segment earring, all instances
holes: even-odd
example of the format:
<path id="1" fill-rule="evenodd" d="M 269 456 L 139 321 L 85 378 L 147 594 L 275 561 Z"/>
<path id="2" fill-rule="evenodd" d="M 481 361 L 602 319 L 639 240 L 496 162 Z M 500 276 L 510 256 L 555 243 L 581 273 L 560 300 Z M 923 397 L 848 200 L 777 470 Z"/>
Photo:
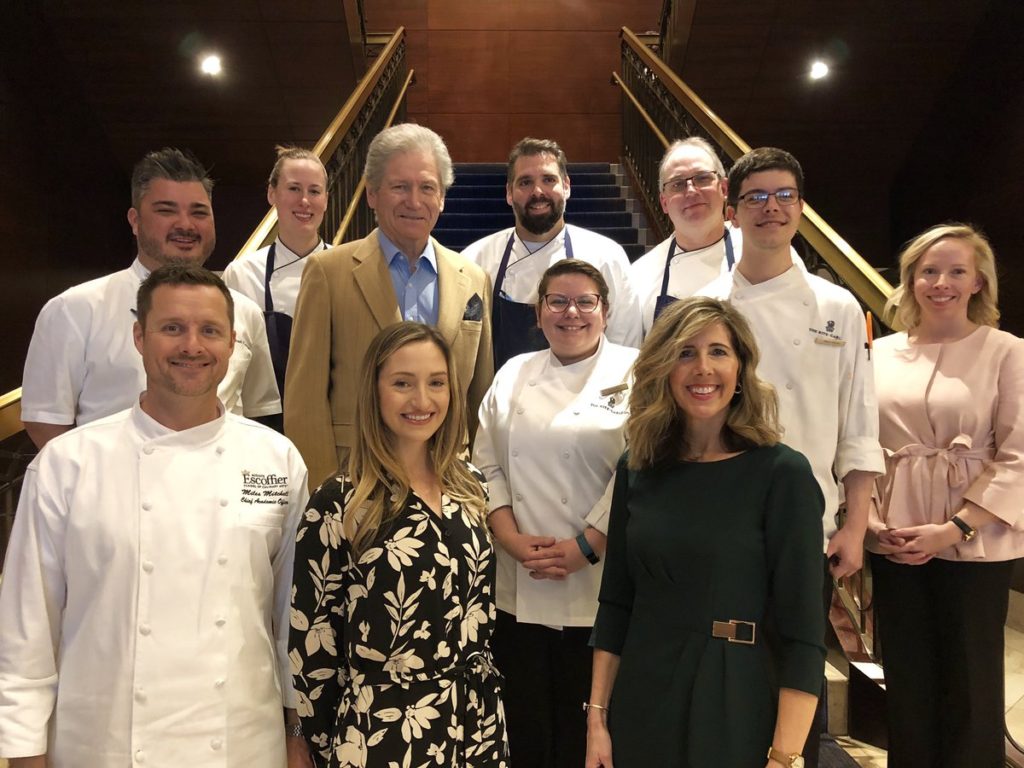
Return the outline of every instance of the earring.
<path id="1" fill-rule="evenodd" d="M 738 381 L 735 389 L 734 394 L 734 395 L 738 395 L 742 393 L 742 384 Z"/>

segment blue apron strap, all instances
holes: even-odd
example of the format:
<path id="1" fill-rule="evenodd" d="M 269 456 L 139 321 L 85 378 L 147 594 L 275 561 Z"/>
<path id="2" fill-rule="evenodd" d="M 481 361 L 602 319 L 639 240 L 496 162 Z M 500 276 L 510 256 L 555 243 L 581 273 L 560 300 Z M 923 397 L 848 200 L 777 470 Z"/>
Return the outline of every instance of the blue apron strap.
<path id="1" fill-rule="evenodd" d="M 275 268 L 276 240 L 269 248 L 267 258 L 265 270 L 264 290 L 265 294 L 265 312 L 273 312 L 273 301 L 271 289 L 271 277 Z"/>
<path id="2" fill-rule="evenodd" d="M 568 224 L 565 224 L 564 247 L 566 258 L 570 259 L 574 258 L 572 245 L 569 231 Z"/>
<path id="3" fill-rule="evenodd" d="M 726 229 L 725 236 L 725 247 L 728 272 L 732 271 L 735 264 L 735 259 L 734 250 L 729 229 Z"/>
<path id="4" fill-rule="evenodd" d="M 668 291 L 670 271 L 671 262 L 674 256 L 676 245 L 675 237 L 673 236 L 668 252 L 663 273 L 663 279 L 659 296 L 663 296 L 667 295 Z"/>
<path id="5" fill-rule="evenodd" d="M 496 297 L 501 293 L 509 260 L 510 258 L 514 242 L 515 233 L 514 228 L 507 242 L 495 279 L 493 287 L 493 293 Z"/>

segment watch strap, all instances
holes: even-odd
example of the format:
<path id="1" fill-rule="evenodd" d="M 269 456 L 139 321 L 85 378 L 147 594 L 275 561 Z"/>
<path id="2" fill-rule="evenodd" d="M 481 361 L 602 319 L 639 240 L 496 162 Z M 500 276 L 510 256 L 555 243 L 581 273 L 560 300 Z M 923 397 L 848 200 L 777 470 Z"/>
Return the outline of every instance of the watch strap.
<path id="1" fill-rule="evenodd" d="M 789 754 L 783 752 L 771 746 L 768 751 L 767 756 L 768 760 L 773 760 L 788 768 L 803 768 L 804 762 L 801 754 L 797 753 Z"/>
<path id="2" fill-rule="evenodd" d="M 600 559 L 587 540 L 584 534 L 580 533 L 575 540 L 586 559 L 593 565 L 598 563 Z"/>
<path id="3" fill-rule="evenodd" d="M 965 543 L 971 541 L 977 533 L 976 529 L 971 526 L 957 515 L 953 515 L 950 519 L 962 533 L 962 539 Z"/>

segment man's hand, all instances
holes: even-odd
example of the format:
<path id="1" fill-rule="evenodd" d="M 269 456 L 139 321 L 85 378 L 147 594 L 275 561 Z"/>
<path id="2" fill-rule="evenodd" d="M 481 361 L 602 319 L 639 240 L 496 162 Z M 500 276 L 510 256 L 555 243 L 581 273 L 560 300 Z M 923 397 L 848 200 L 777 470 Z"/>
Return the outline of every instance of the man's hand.
<path id="1" fill-rule="evenodd" d="M 829 569 L 832 577 L 836 579 L 854 574 L 862 567 L 864 554 L 864 532 L 857 530 L 851 526 L 847 525 L 835 533 L 829 541 L 826 554 L 829 559 Z"/>
<path id="2" fill-rule="evenodd" d="M 587 566 L 589 562 L 583 554 L 581 549 L 575 538 L 558 540 L 552 546 L 538 549 L 532 557 L 523 561 L 523 566 L 530 570 L 531 577 L 537 579 L 549 578 L 559 580 Z"/>

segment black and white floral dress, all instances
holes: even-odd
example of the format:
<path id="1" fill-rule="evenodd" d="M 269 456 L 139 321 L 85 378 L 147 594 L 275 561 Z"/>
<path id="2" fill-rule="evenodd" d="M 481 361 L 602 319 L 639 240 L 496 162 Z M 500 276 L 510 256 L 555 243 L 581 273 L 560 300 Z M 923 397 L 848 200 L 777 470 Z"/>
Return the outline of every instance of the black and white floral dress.
<path id="1" fill-rule="evenodd" d="M 348 476 L 329 480 L 313 494 L 297 534 L 291 616 L 290 659 L 303 730 L 317 766 L 372 768 L 510 768 L 499 677 L 489 649 L 496 613 L 494 598 L 495 562 L 492 544 L 484 523 L 474 522 L 462 506 L 443 495 L 440 517 L 412 492 L 398 518 L 385 526 L 356 562 L 344 534 L 341 517 L 354 490 Z"/>

